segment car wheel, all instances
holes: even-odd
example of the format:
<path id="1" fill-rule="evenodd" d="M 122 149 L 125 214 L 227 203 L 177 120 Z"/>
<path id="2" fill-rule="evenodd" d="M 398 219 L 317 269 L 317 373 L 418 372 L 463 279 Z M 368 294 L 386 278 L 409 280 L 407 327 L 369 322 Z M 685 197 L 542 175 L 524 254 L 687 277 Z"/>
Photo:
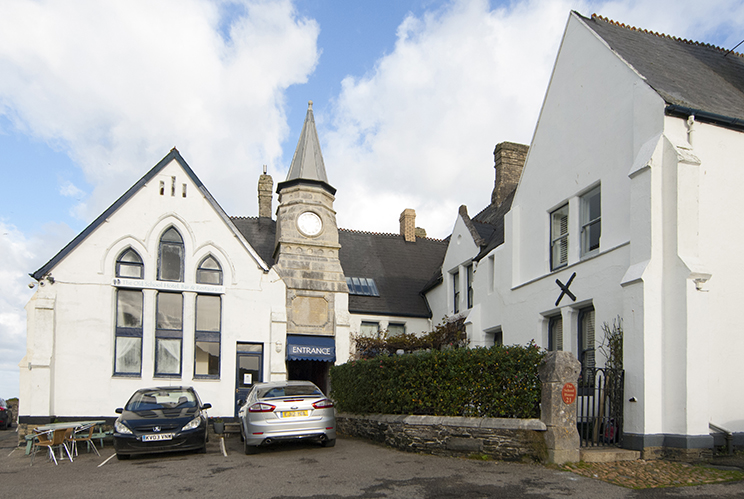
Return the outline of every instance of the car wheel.
<path id="1" fill-rule="evenodd" d="M 253 455 L 258 453 L 258 446 L 256 446 L 248 445 L 246 441 L 244 439 L 244 451 L 246 455 Z"/>
<path id="2" fill-rule="evenodd" d="M 115 453 L 118 460 L 126 460 L 130 458 L 130 455 L 128 454 Z"/>
<path id="3" fill-rule="evenodd" d="M 334 447 L 336 443 L 336 439 L 327 439 L 322 442 L 322 446 L 325 447 Z"/>

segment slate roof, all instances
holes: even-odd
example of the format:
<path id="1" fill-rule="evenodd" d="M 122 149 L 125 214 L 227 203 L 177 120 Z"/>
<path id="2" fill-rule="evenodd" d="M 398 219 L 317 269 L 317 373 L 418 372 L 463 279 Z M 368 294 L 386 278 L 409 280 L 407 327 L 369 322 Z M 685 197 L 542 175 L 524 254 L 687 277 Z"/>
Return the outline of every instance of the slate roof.
<path id="1" fill-rule="evenodd" d="M 328 183 L 327 177 L 314 119 L 312 107 L 312 101 L 310 101 L 301 133 L 290 167 L 286 180 L 289 181 L 299 179 L 311 180 Z"/>
<path id="2" fill-rule="evenodd" d="M 349 295 L 349 311 L 353 313 L 430 318 L 431 312 L 422 294 L 424 287 L 435 272 L 440 272 L 448 241 L 426 238 L 417 238 L 415 243 L 407 243 L 401 235 L 385 234 L 339 229 L 339 242 L 341 246 L 339 258 L 346 277 L 373 278 L 380 297 Z M 261 258 L 270 265 L 274 264 L 273 256 L 276 228 L 276 221 L 267 218 L 247 217 L 230 217 L 233 223 L 254 248 Z"/>
<path id="3" fill-rule="evenodd" d="M 273 256 L 275 245 L 276 221 L 272 219 L 264 217 L 230 217 L 232 222 L 239 231 L 251 245 L 262 259 L 265 262 L 271 267 L 275 264 Z"/>
<path id="4" fill-rule="evenodd" d="M 690 41 L 621 24 L 596 15 L 587 18 L 575 13 L 591 29 L 644 78 L 647 82 L 668 104 L 667 113 L 684 115 L 695 114 L 697 119 L 737 128 L 744 127 L 744 57 L 740 54 L 708 44 Z"/>
<path id="5" fill-rule="evenodd" d="M 489 227 L 491 232 L 488 238 L 483 238 L 485 242 L 481 247 L 479 254 L 473 260 L 479 261 L 495 248 L 504 243 L 504 217 L 510 209 L 516 190 L 516 188 L 509 193 L 501 204 L 497 206 L 493 204 L 489 205 L 484 209 L 472 218 L 473 223 L 480 234 L 483 229 L 479 228 L 485 226 Z"/>
<path id="6" fill-rule="evenodd" d="M 403 236 L 392 234 L 382 234 L 339 229 L 339 241 L 341 245 L 339 256 L 346 277 L 365 277 L 374 279 L 380 295 L 376 297 L 349 295 L 349 312 L 357 313 L 431 318 L 431 312 L 422 293 L 425 286 L 434 273 L 441 268 L 447 247 L 447 241 L 427 238 L 416 238 L 416 242 L 406 243 Z"/>

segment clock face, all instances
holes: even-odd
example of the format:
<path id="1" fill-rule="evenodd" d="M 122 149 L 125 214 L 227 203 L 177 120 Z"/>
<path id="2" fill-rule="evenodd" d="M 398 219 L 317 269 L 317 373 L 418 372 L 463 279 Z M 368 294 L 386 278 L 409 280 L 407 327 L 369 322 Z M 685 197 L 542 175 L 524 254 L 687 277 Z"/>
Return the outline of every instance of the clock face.
<path id="1" fill-rule="evenodd" d="M 317 214 L 308 211 L 301 214 L 297 220 L 297 226 L 302 233 L 308 236 L 316 236 L 322 231 L 322 222 L 320 218 Z"/>

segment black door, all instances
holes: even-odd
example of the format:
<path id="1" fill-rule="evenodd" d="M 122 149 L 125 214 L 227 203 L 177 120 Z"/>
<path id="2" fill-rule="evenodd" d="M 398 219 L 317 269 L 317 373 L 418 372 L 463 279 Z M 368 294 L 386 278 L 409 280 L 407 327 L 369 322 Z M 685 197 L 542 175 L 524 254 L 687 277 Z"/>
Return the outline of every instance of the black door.
<path id="1" fill-rule="evenodd" d="M 262 377 L 263 369 L 263 360 L 262 345 L 254 344 L 243 344 L 239 343 L 237 346 L 236 371 L 236 378 L 235 401 L 234 416 L 237 417 L 241 402 L 245 400 L 254 383 L 263 381 Z"/>

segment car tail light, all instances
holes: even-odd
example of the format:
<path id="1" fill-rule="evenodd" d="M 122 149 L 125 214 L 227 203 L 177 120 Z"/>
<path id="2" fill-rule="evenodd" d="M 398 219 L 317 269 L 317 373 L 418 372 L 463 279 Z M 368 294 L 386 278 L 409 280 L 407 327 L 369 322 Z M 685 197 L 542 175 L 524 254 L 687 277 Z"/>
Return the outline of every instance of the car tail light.
<path id="1" fill-rule="evenodd" d="M 266 412 L 270 412 L 274 411 L 275 407 L 274 405 L 263 403 L 256 403 L 254 404 L 248 408 L 248 411 L 254 413 Z"/>
<path id="2" fill-rule="evenodd" d="M 0 407 L 0 411 L 5 411 L 6 409 L 4 407 Z"/>
<path id="3" fill-rule="evenodd" d="M 334 405 L 332 401 L 328 399 L 323 399 L 319 401 L 312 404 L 315 409 L 331 408 L 335 406 Z"/>

